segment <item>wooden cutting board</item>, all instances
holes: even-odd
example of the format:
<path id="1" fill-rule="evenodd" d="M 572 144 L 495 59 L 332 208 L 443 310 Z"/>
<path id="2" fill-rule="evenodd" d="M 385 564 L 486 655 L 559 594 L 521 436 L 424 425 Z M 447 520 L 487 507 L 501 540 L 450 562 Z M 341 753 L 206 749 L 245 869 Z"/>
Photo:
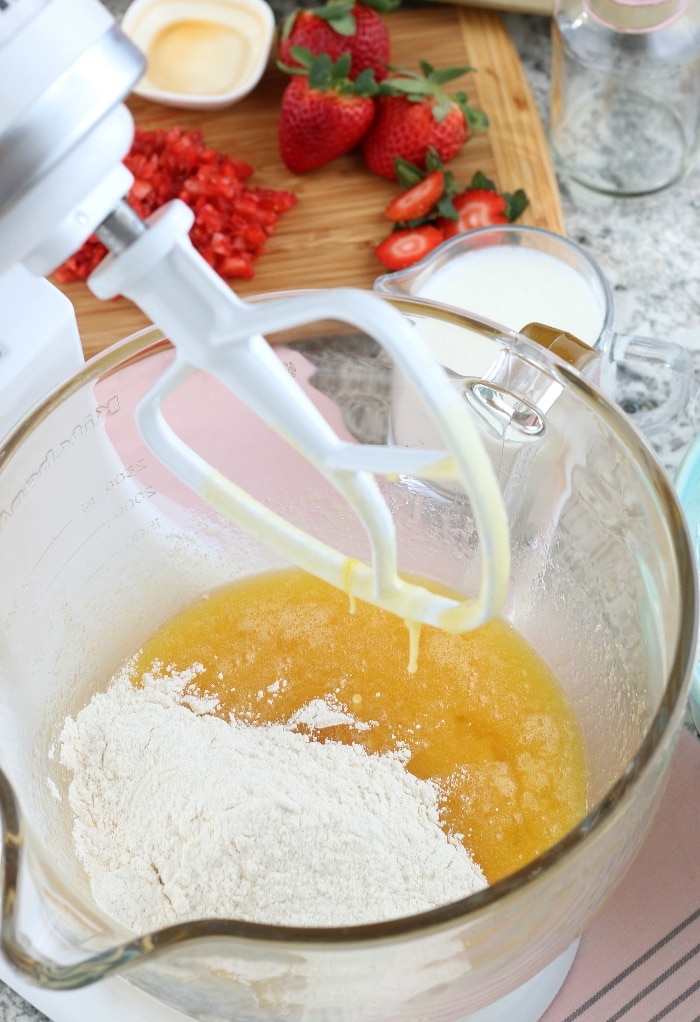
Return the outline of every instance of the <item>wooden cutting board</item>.
<path id="1" fill-rule="evenodd" d="M 250 96 L 231 108 L 209 114 L 164 108 L 134 97 L 128 101 L 138 127 L 148 129 L 179 124 L 185 128 L 201 128 L 207 144 L 253 164 L 252 184 L 294 191 L 299 199 L 295 207 L 281 217 L 276 232 L 257 262 L 254 280 L 230 282 L 240 296 L 294 288 L 341 286 L 369 287 L 382 270 L 373 248 L 388 233 L 390 224 L 383 216 L 383 210 L 399 187 L 368 172 L 357 152 L 306 175 L 294 175 L 285 168 L 278 153 L 277 126 L 281 95 L 287 78 L 271 63 L 263 80 Z M 421 58 L 437 67 L 468 66 L 478 69 L 455 82 L 451 91 L 466 90 L 472 104 L 486 112 L 491 122 L 488 131 L 473 135 L 450 167 L 460 182 L 467 184 L 476 170 L 482 170 L 505 192 L 524 187 L 531 203 L 520 222 L 564 233 L 563 213 L 543 129 L 517 53 L 497 12 L 437 5 L 431 8 L 399 11 L 387 16 L 392 39 L 392 63 L 415 70 Z M 74 304 L 87 357 L 148 324 L 143 314 L 124 298 L 103 303 L 92 296 L 85 284 L 75 283 L 62 288 Z"/>

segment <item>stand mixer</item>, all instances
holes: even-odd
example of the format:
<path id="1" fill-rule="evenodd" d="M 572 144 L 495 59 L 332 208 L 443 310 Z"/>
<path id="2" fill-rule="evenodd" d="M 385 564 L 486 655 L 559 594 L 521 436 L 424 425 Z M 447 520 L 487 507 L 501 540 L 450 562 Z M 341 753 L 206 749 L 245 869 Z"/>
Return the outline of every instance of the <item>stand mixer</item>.
<path id="1" fill-rule="evenodd" d="M 4 96 L 0 122 L 0 294 L 6 327 L 0 337 L 0 388 L 4 403 L 0 432 L 4 436 L 24 411 L 83 363 L 71 306 L 44 278 L 95 231 L 111 253 L 90 279 L 89 286 L 99 298 L 122 294 L 134 300 L 173 342 L 177 356 L 136 409 L 137 422 L 151 451 L 194 491 L 283 556 L 355 595 L 413 619 L 460 631 L 486 621 L 502 604 L 510 574 L 507 520 L 495 474 L 467 407 L 427 349 L 391 304 L 373 296 L 347 291 L 307 294 L 249 304 L 240 302 L 188 244 L 189 211 L 179 203 L 170 204 L 144 225 L 124 202 L 132 179 L 120 162 L 130 147 L 134 126 L 122 100 L 143 71 L 143 59 L 96 0 L 12 0 L 0 8 L 0 94 Z M 346 556 L 262 508 L 176 437 L 161 414 L 161 406 L 198 368 L 208 371 L 307 457 L 351 506 L 367 531 L 373 564 L 349 565 Z M 438 436 L 435 448 L 345 444 L 329 433 L 262 337 L 322 318 L 339 319 L 373 338 L 390 354 L 422 401 Z M 391 518 L 373 475 L 400 475 L 461 485 L 471 500 L 482 555 L 480 591 L 476 600 L 448 600 L 398 578 Z M 145 1022 L 179 1022 L 188 1016 L 118 976 L 110 976 L 82 989 L 59 991 L 56 971 L 53 990 L 33 985 L 2 959 L 0 976 L 56 1022 L 135 1019 Z M 568 972 L 575 953 L 577 933 L 566 930 L 556 953 L 540 971 L 521 964 L 523 983 L 467 1017 L 472 1022 L 508 1022 L 542 1013 Z M 692 636 L 684 634 L 678 656 L 671 638 L 657 655 L 663 676 L 673 674 L 682 690 L 683 654 L 689 662 Z M 663 609 L 672 632 L 677 614 L 675 591 Z M 546 379 L 555 407 L 567 381 Z M 637 811 L 646 818 L 653 793 L 647 791 Z M 656 755 L 646 742 L 639 769 Z M 522 917 L 539 921 L 537 910 L 525 905 Z M 4 947 L 12 952 L 12 934 L 3 933 Z M 649 588 L 663 588 L 653 569 Z M 627 771 L 622 790 L 635 771 Z"/>
<path id="2" fill-rule="evenodd" d="M 194 217 L 184 204 L 175 201 L 145 225 L 124 201 L 133 179 L 121 162 L 133 139 L 133 119 L 122 101 L 142 74 L 146 62 L 100 3 L 89 0 L 29 0 L 0 7 L 0 91 L 4 97 L 0 123 L 0 300 L 5 325 L 0 336 L 0 435 L 5 435 L 27 409 L 82 366 L 82 349 L 71 305 L 45 278 L 95 232 L 112 254 L 92 277 L 89 286 L 98 297 L 129 296 L 189 355 L 178 360 L 139 409 L 140 425 L 152 446 L 191 486 L 298 562 L 351 593 L 414 618 L 460 630 L 485 622 L 502 602 L 508 575 L 507 526 L 496 484 L 480 511 L 487 562 L 480 599 L 459 604 L 398 579 L 391 518 L 369 473 L 407 471 L 467 477 L 492 479 L 492 471 L 460 401 L 396 313 L 371 296 L 341 292 L 247 310 L 193 249 L 187 236 Z M 160 403 L 192 370 L 194 363 L 205 364 L 310 457 L 355 507 L 369 534 L 375 566 L 354 564 L 350 573 L 345 557 L 264 510 L 177 441 L 160 413 Z M 265 330 L 329 314 L 336 317 L 345 310 L 349 321 L 381 337 L 434 409 L 454 457 L 443 451 L 414 452 L 371 448 L 345 450 L 307 403 L 260 335 Z M 174 1019 L 179 1014 L 155 1002 L 142 1006 L 143 995 L 117 980 L 68 995 L 56 995 L 30 986 L 2 965 L 2 976 L 55 1019 L 87 1017 Z"/>
<path id="3" fill-rule="evenodd" d="M 170 337 L 178 351 L 177 363 L 137 411 L 140 428 L 159 457 L 192 488 L 247 529 L 265 533 L 265 541 L 303 567 L 332 584 L 413 621 L 429 623 L 457 632 L 478 626 L 490 618 L 503 600 L 509 572 L 506 520 L 494 474 L 465 407 L 436 361 L 392 309 L 364 293 L 343 291 L 298 296 L 251 309 L 241 302 L 196 252 L 187 237 L 195 217 L 179 199 L 164 206 L 144 224 L 123 199 L 133 179 L 120 162 L 130 147 L 134 125 L 121 100 L 144 70 L 143 57 L 100 8 L 55 0 L 49 4 L 7 9 L 1 87 L 15 98 L 1 124 L 0 271 L 17 261 L 38 277 L 51 272 L 94 231 L 111 253 L 90 277 L 89 286 L 99 298 L 129 297 Z M 342 492 L 369 535 L 373 566 L 347 563 L 347 558 L 276 516 L 223 478 L 175 437 L 159 410 L 164 399 L 197 367 L 210 371 L 307 457 Z M 301 393 L 264 341 L 264 332 L 318 320 L 329 315 L 372 333 L 422 396 L 438 424 L 446 449 L 421 452 L 343 444 Z M 480 594 L 476 600 L 454 601 L 399 578 L 392 520 L 372 474 L 390 475 L 399 471 L 425 477 L 449 475 L 461 479 L 474 506 L 485 553 Z M 50 39 L 51 56 L 34 76 L 28 54 L 43 53 Z"/>

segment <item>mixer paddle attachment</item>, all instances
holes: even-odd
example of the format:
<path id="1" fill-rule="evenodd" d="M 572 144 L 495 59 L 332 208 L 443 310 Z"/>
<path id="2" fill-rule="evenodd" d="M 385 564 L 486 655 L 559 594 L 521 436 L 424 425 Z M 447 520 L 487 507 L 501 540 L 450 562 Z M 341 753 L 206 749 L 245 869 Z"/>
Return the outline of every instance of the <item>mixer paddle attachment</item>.
<path id="1" fill-rule="evenodd" d="M 124 204 L 104 223 L 99 235 L 112 251 L 87 281 L 95 296 L 106 299 L 121 294 L 133 300 L 172 341 L 177 357 L 138 406 L 137 420 L 144 439 L 157 457 L 192 489 L 225 516 L 296 565 L 357 598 L 414 621 L 457 633 L 481 626 L 498 611 L 505 596 L 510 570 L 508 523 L 495 473 L 466 405 L 409 321 L 387 302 L 368 292 L 346 289 L 304 292 L 248 305 L 238 298 L 195 250 L 187 236 L 194 216 L 187 206 L 176 199 L 143 223 Z M 218 472 L 171 429 L 161 410 L 162 402 L 197 369 L 209 372 L 314 465 L 351 506 L 367 533 L 372 564 L 359 563 L 284 519 Z M 351 443 L 341 440 L 276 356 L 264 335 L 324 319 L 339 320 L 365 332 L 384 348 L 421 398 L 445 446 L 436 450 Z M 460 601 L 399 577 L 395 523 L 375 477 L 406 475 L 427 479 L 458 479 L 470 501 L 480 540 L 481 576 L 478 596 Z"/>

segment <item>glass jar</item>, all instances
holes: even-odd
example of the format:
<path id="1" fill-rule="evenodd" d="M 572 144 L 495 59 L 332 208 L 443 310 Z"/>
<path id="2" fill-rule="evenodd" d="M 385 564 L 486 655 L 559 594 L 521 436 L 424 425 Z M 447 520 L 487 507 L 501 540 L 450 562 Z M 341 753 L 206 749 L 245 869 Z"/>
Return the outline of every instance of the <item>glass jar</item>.
<path id="1" fill-rule="evenodd" d="M 678 181 L 693 163 L 700 135 L 700 2 L 690 0 L 555 0 L 552 35 L 552 79 L 550 141 L 558 171 L 580 184 L 603 194 L 629 196 L 651 194 Z"/>

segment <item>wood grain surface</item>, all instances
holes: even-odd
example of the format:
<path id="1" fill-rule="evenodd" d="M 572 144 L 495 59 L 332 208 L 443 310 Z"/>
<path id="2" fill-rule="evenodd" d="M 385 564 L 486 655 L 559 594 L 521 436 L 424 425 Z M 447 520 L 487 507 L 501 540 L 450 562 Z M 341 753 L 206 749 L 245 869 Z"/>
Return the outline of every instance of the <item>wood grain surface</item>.
<path id="1" fill-rule="evenodd" d="M 128 102 L 137 126 L 147 129 L 175 125 L 203 130 L 206 143 L 254 165 L 251 184 L 293 190 L 299 199 L 295 207 L 281 217 L 276 231 L 257 262 L 254 280 L 230 282 L 234 290 L 242 296 L 293 288 L 339 286 L 369 287 L 382 270 L 373 248 L 388 233 L 389 225 L 382 209 L 397 192 L 397 185 L 374 176 L 366 169 L 358 152 L 351 154 L 307 175 L 294 175 L 284 167 L 278 152 L 277 127 L 280 99 L 287 78 L 271 63 L 260 85 L 240 103 L 223 111 L 204 113 L 171 109 L 132 96 Z M 454 82 L 453 91 L 466 90 L 472 104 L 484 110 L 491 120 L 488 131 L 473 135 L 450 166 L 460 182 L 467 184 L 476 170 L 483 170 L 504 191 L 524 187 L 531 203 L 520 222 L 565 233 L 561 205 L 545 135 L 519 59 L 497 12 L 453 6 L 436 7 L 399 11 L 387 16 L 392 39 L 392 63 L 415 70 L 421 58 L 437 67 L 468 66 L 477 69 Z M 75 283 L 62 288 L 74 304 L 87 358 L 147 324 L 145 316 L 123 297 L 106 303 L 94 298 L 85 284 Z"/>

